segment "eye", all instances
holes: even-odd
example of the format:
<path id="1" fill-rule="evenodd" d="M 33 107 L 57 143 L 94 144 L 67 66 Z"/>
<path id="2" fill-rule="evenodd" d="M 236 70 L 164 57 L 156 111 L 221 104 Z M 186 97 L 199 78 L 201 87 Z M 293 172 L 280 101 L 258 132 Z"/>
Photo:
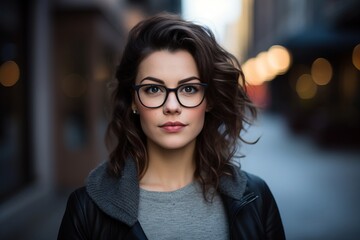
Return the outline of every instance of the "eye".
<path id="1" fill-rule="evenodd" d="M 181 87 L 179 88 L 181 89 L 179 89 L 181 93 L 186 94 L 194 94 L 198 92 L 199 90 L 197 85 L 185 85 Z"/>
<path id="2" fill-rule="evenodd" d="M 162 87 L 155 85 L 151 85 L 146 87 L 145 86 L 144 90 L 146 93 L 151 94 L 155 94 L 161 92 L 163 92 L 164 91 Z"/>

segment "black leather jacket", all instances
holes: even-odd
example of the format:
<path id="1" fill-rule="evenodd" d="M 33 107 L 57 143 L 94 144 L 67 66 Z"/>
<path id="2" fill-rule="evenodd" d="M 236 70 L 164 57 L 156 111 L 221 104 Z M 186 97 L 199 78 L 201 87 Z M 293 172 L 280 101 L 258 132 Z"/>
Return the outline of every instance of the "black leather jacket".
<path id="1" fill-rule="evenodd" d="M 125 168 L 131 174 L 126 174 L 120 179 L 115 180 L 110 178 L 106 173 L 105 164 L 104 164 L 90 174 L 86 188 L 83 187 L 73 192 L 69 197 L 66 209 L 60 228 L 58 236 L 58 240 L 85 239 L 147 239 L 137 219 L 138 193 L 138 184 L 133 164 Z M 227 179 L 222 179 L 220 186 L 220 193 L 227 211 L 230 235 L 230 239 L 247 239 L 251 240 L 262 239 L 273 239 L 280 240 L 285 239 L 284 231 L 278 208 L 271 192 L 266 183 L 258 177 L 245 172 L 239 169 L 235 177 Z"/>

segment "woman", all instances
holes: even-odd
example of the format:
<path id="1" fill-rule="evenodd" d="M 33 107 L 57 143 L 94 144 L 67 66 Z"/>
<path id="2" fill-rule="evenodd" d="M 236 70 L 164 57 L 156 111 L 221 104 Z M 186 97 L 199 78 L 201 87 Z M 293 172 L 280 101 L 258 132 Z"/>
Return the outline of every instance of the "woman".
<path id="1" fill-rule="evenodd" d="M 266 183 L 259 178 L 243 171 L 235 164 L 234 156 L 239 142 L 246 142 L 238 136 L 246 124 L 256 115 L 256 110 L 246 95 L 244 76 L 236 59 L 218 45 L 211 31 L 201 26 L 182 20 L 175 15 L 161 14 L 148 19 L 140 23 L 131 30 L 116 76 L 117 84 L 113 97 L 113 107 L 112 118 L 108 128 L 107 139 L 112 146 L 109 161 L 104 163 L 90 173 L 86 186 L 75 191 L 70 196 L 57 239 L 278 239 L 284 239 L 284 232 L 277 205 Z"/>

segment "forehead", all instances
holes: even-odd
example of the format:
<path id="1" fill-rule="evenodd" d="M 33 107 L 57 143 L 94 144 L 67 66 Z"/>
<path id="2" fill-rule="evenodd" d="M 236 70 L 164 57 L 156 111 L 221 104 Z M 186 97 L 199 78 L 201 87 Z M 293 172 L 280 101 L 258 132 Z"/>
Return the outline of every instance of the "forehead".
<path id="1" fill-rule="evenodd" d="M 136 79 L 137 84 L 143 79 L 147 77 L 152 77 L 160 79 L 169 84 L 192 76 L 199 77 L 199 75 L 196 63 L 194 59 L 190 53 L 184 50 L 180 50 L 171 52 L 167 50 L 163 50 L 159 51 L 155 51 L 148 56 L 140 63 Z"/>

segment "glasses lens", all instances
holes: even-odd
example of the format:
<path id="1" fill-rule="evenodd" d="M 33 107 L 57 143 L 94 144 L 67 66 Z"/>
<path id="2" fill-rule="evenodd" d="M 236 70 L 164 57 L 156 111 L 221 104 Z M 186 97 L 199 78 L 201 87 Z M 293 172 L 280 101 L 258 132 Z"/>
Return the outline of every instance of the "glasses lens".
<path id="1" fill-rule="evenodd" d="M 180 102 L 183 106 L 188 107 L 195 107 L 197 106 L 203 101 L 205 92 L 205 88 L 206 87 L 201 84 L 197 83 L 192 83 L 194 84 L 186 84 L 182 85 L 178 88 L 177 95 Z"/>
<path id="2" fill-rule="evenodd" d="M 138 91 L 138 95 L 139 99 L 144 106 L 151 108 L 156 108 L 161 106 L 165 103 L 168 91 L 172 91 L 176 90 L 177 98 L 182 106 L 187 107 L 195 107 L 201 104 L 204 98 L 206 85 L 201 83 L 191 83 L 182 85 L 175 89 L 167 89 L 165 86 L 152 84 L 147 84 L 139 86 Z"/>
<path id="3" fill-rule="evenodd" d="M 166 95 L 166 89 L 164 86 L 158 85 L 152 85 L 148 84 L 150 85 L 143 85 L 139 88 L 138 95 L 139 93 L 139 98 L 143 105 L 147 107 L 158 107 L 162 105 L 165 99 Z"/>

